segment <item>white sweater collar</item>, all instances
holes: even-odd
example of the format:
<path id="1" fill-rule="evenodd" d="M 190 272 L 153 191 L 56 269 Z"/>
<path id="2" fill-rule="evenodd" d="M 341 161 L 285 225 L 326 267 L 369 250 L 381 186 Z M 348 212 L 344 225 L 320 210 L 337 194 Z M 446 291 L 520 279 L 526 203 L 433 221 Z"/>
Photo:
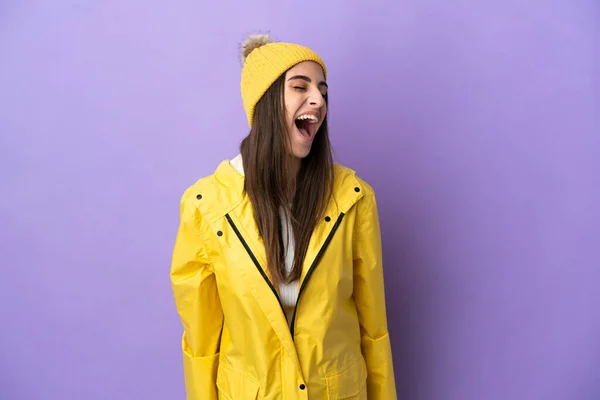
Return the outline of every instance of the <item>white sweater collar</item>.
<path id="1" fill-rule="evenodd" d="M 238 172 L 243 176 L 244 176 L 244 174 L 243 163 L 241 154 L 238 154 L 236 157 L 229 161 L 230 165 Z"/>

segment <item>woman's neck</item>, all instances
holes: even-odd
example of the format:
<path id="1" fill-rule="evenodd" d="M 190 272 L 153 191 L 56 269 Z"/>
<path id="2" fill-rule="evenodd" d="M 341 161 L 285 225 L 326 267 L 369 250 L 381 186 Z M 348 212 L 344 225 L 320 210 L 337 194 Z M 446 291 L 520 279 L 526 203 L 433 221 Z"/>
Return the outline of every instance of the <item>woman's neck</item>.
<path id="1" fill-rule="evenodd" d="M 294 156 L 292 156 L 290 162 L 290 179 L 291 177 L 294 181 L 295 180 L 297 176 L 300 169 L 302 160 Z"/>
<path id="2" fill-rule="evenodd" d="M 301 166 L 302 160 L 293 156 L 292 155 L 290 162 L 290 166 L 288 180 L 289 184 L 288 188 L 290 192 L 290 196 L 289 197 L 292 202 L 295 195 L 296 183 L 297 177 Z"/>

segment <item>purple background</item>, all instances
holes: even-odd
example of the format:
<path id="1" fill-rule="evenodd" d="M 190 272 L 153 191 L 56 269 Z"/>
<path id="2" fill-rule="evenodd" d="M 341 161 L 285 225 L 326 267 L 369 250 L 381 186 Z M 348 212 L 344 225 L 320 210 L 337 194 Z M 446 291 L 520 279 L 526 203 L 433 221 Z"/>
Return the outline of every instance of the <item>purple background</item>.
<path id="1" fill-rule="evenodd" d="M 600 398 L 600 142 L 598 67 L 600 4 L 596 1 L 456 1 L 408 0 L 391 5 L 376 1 L 228 1 L 221 2 L 124 0 L 68 1 L 3 0 L 0 4 L 0 399 L 155 400 L 184 398 L 180 345 L 181 328 L 173 302 L 169 279 L 170 257 L 178 220 L 178 202 L 182 191 L 199 177 L 211 173 L 221 160 L 234 156 L 247 129 L 239 92 L 238 43 L 250 32 L 270 29 L 277 39 L 304 43 L 322 54 L 329 67 L 331 133 L 337 160 L 357 170 L 377 191 L 382 224 L 387 295 L 399 395 L 401 400 L 588 400 Z"/>

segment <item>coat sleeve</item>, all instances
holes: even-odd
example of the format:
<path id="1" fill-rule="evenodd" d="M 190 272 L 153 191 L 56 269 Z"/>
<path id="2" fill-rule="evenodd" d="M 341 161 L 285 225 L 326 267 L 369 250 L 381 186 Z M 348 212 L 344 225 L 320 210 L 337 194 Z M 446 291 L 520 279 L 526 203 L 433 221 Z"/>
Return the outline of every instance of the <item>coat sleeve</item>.
<path id="1" fill-rule="evenodd" d="M 203 237 L 200 232 L 201 217 L 193 202 L 194 197 L 184 195 L 181 201 L 179 226 L 173 250 L 170 277 L 177 311 L 183 325 L 182 346 L 184 375 L 187 400 L 217 400 L 216 379 L 218 364 L 221 334 L 223 323 L 223 312 L 218 294 L 214 272 L 203 245 Z"/>
<path id="2" fill-rule="evenodd" d="M 362 352 L 366 362 L 368 372 L 367 387 L 369 400 L 396 400 L 396 389 L 390 339 L 387 326 L 386 305 L 385 301 L 380 228 L 375 196 L 372 189 L 368 184 L 361 182 L 365 190 L 363 198 L 358 202 L 353 244 L 354 270 L 354 295 L 360 323 Z"/>

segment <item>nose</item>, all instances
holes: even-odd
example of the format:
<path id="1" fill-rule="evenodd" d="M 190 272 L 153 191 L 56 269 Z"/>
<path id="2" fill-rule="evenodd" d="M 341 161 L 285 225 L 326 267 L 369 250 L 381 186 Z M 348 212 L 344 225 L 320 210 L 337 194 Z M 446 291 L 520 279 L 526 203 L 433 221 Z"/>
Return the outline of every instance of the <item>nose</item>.
<path id="1" fill-rule="evenodd" d="M 318 88 L 314 87 L 311 91 L 309 98 L 309 104 L 314 107 L 319 108 L 323 106 L 325 101 L 323 96 L 321 92 Z"/>

